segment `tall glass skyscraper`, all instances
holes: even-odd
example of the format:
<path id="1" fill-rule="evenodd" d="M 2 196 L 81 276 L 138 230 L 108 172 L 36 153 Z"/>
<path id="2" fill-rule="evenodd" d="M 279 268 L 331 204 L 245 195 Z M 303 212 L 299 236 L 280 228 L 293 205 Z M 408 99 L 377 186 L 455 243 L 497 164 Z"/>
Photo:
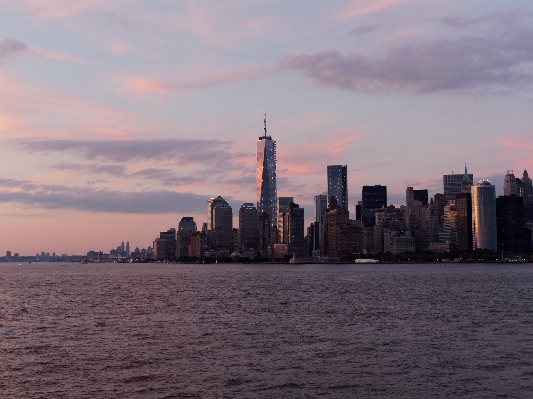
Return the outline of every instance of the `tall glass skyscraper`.
<path id="1" fill-rule="evenodd" d="M 328 205 L 329 203 L 329 198 L 333 195 L 337 201 L 338 208 L 343 208 L 348 209 L 348 203 L 347 180 L 347 165 L 327 165 L 328 189 Z"/>
<path id="2" fill-rule="evenodd" d="M 259 137 L 257 141 L 256 187 L 257 191 L 257 210 L 260 215 L 263 211 L 268 214 L 271 226 L 276 226 L 277 222 L 277 192 L 276 169 L 276 142 L 272 140 L 271 136 L 267 136 L 266 121 L 266 114 L 265 112 L 264 127 L 264 135 Z"/>
<path id="3" fill-rule="evenodd" d="M 497 250 L 497 234 L 496 211 L 496 207 L 495 186 L 486 180 L 481 180 L 476 186 L 472 186 L 471 190 L 472 204 L 472 222 L 473 244 L 473 249 L 484 249 Z"/>

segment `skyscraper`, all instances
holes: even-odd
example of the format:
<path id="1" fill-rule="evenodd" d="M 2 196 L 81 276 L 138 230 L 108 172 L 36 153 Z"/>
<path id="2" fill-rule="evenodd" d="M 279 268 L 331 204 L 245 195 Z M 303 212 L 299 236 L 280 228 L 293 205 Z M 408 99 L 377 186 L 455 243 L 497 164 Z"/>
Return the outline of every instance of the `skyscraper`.
<path id="1" fill-rule="evenodd" d="M 213 229 L 222 233 L 222 247 L 226 249 L 230 249 L 234 247 L 233 232 L 233 218 L 232 209 L 228 204 L 216 206 L 213 210 Z"/>
<path id="2" fill-rule="evenodd" d="M 496 212 L 496 208 L 495 187 L 488 180 L 483 180 L 471 188 L 472 202 L 472 223 L 473 245 L 473 249 L 490 249 L 495 251 L 497 248 L 497 235 Z"/>
<path id="3" fill-rule="evenodd" d="M 473 180 L 473 174 L 467 174 L 466 163 L 465 165 L 465 174 L 454 174 L 452 171 L 452 174 L 444 175 L 443 176 L 444 195 L 446 200 L 455 200 L 457 194 L 461 193 L 461 187 L 462 183 L 466 175 L 471 183 Z"/>
<path id="4" fill-rule="evenodd" d="M 327 165 L 328 191 L 328 198 L 334 196 L 337 201 L 337 207 L 342 208 L 348 209 L 348 201 L 347 178 L 347 165 Z"/>
<path id="5" fill-rule="evenodd" d="M 473 246 L 472 229 L 472 201 L 471 192 L 466 193 L 461 193 L 456 196 L 457 220 L 457 247 L 459 251 L 465 251 L 472 250 Z"/>
<path id="6" fill-rule="evenodd" d="M 320 224 L 322 224 L 322 217 L 325 212 L 327 212 L 327 205 L 328 193 L 318 195 L 314 196 L 314 211 L 315 219 L 314 221 Z"/>
<path id="7" fill-rule="evenodd" d="M 375 214 L 377 210 L 387 206 L 387 190 L 386 186 L 376 185 L 374 186 L 363 186 L 362 189 L 362 214 L 363 222 L 365 227 L 371 227 L 375 225 Z"/>
<path id="8" fill-rule="evenodd" d="M 258 215 L 256 207 L 251 203 L 244 203 L 239 210 L 239 225 L 237 245 L 236 251 L 244 251 L 250 248 L 257 248 L 258 232 Z"/>
<path id="9" fill-rule="evenodd" d="M 524 198 L 511 193 L 511 195 L 499 196 L 496 200 L 497 241 L 498 250 L 504 251 L 523 252 L 525 249 L 525 242 L 526 234 L 524 218 Z"/>
<path id="10" fill-rule="evenodd" d="M 298 256 L 302 256 L 304 253 L 304 209 L 299 207 L 299 205 L 291 202 L 289 206 L 288 212 L 284 213 L 288 216 L 288 235 L 288 244 L 289 254 L 295 254 Z"/>
<path id="11" fill-rule="evenodd" d="M 191 244 L 191 238 L 193 234 L 197 232 L 197 225 L 193 218 L 194 217 L 183 217 L 180 221 L 178 226 L 177 239 L 177 258 L 188 256 L 189 252 L 189 247 Z"/>
<path id="12" fill-rule="evenodd" d="M 507 170 L 507 174 L 505 175 L 504 182 L 503 190 L 504 192 L 504 196 L 516 195 L 517 194 L 517 184 L 515 175 L 513 170 Z"/>
<path id="13" fill-rule="evenodd" d="M 212 230 L 215 228 L 213 220 L 214 216 L 214 209 L 218 206 L 229 206 L 229 204 L 220 196 L 217 197 L 208 199 L 207 204 L 207 230 Z"/>
<path id="14" fill-rule="evenodd" d="M 270 238 L 271 226 L 267 212 L 262 212 L 258 218 L 258 229 L 259 233 L 258 242 L 258 251 L 261 257 L 268 257 L 268 250 L 270 246 Z"/>
<path id="15" fill-rule="evenodd" d="M 259 137 L 257 141 L 256 185 L 257 193 L 257 209 L 259 214 L 265 212 L 268 214 L 271 225 L 276 227 L 277 217 L 277 192 L 276 169 L 276 142 L 272 140 L 271 136 L 267 136 L 266 121 L 266 114 L 265 112 L 264 125 L 264 135 Z"/>

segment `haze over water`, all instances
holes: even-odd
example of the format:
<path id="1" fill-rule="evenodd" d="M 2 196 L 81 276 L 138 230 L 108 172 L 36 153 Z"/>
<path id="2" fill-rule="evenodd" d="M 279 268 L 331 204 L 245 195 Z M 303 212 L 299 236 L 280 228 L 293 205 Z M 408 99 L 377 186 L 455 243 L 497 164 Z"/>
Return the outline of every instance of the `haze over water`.
<path id="1" fill-rule="evenodd" d="M 213 265 L 23 264 L 0 264 L 0 391 L 2 397 L 47 398 L 97 397 L 144 398 L 222 398 L 323 397 L 327 398 L 468 397 L 499 397 L 518 398 L 533 397 L 533 268 L 529 265 L 492 264 L 452 265 Z"/>

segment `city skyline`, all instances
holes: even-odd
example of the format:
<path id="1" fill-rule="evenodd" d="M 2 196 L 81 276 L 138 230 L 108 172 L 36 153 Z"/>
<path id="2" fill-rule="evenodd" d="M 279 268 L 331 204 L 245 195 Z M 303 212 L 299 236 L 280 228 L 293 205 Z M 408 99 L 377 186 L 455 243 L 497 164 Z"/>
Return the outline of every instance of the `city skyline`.
<path id="1" fill-rule="evenodd" d="M 386 185 L 389 204 L 405 204 L 405 187 L 443 193 L 442 175 L 462 172 L 465 161 L 476 182 L 486 177 L 496 186 L 496 196 L 502 195 L 505 171 L 514 170 L 516 175 L 533 170 L 531 96 L 533 50 L 527 45 L 533 41 L 532 4 L 527 1 L 454 3 L 386 0 L 374 2 L 224 2 L 59 2 L 2 2 L 0 33 L 0 252 L 34 253 L 43 250 L 59 253 L 83 253 L 90 249 L 108 249 L 109 244 L 127 238 L 133 247 L 147 247 L 159 231 L 178 226 L 181 217 L 191 216 L 200 224 L 204 222 L 206 199 L 221 195 L 233 208 L 234 223 L 241 204 L 256 202 L 254 142 L 261 133 L 260 123 L 266 105 L 270 132 L 277 142 L 277 196 L 291 196 L 305 210 L 305 225 L 313 220 L 313 197 L 327 191 L 326 165 L 347 165 L 350 214 L 361 197 L 361 186 Z"/>

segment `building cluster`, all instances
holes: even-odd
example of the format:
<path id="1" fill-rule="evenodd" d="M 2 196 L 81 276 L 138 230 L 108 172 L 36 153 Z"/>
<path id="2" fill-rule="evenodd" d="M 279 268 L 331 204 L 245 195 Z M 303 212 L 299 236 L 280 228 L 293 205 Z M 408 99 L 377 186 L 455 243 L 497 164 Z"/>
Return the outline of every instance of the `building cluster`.
<path id="1" fill-rule="evenodd" d="M 317 257 L 333 259 L 349 254 L 370 254 L 382 252 L 398 253 L 423 251 L 442 252 L 465 251 L 481 249 L 527 252 L 532 251 L 533 209 L 533 192 L 531 180 L 525 170 L 521 179 L 514 176 L 513 171 L 508 171 L 505 178 L 504 195 L 496 198 L 494 186 L 486 179 L 474 185 L 474 177 L 465 170 L 464 174 L 443 175 L 443 192 L 429 198 L 427 189 L 406 188 L 406 206 L 387 205 L 387 187 L 382 185 L 362 186 L 362 199 L 355 207 L 355 218 L 351 219 L 348 202 L 347 165 L 327 165 L 327 191 L 314 197 L 314 220 L 309 227 L 304 225 L 304 210 L 290 197 L 278 197 L 276 178 L 276 142 L 267 134 L 265 117 L 264 134 L 257 141 L 256 186 L 256 203 L 244 203 L 239 210 L 239 227 L 233 228 L 233 209 L 221 196 L 207 199 L 207 222 L 199 229 L 192 217 L 182 217 L 177 230 L 173 228 L 161 233 L 153 242 L 154 259 L 171 261 L 188 257 L 232 257 L 280 259 L 288 257 Z"/>

